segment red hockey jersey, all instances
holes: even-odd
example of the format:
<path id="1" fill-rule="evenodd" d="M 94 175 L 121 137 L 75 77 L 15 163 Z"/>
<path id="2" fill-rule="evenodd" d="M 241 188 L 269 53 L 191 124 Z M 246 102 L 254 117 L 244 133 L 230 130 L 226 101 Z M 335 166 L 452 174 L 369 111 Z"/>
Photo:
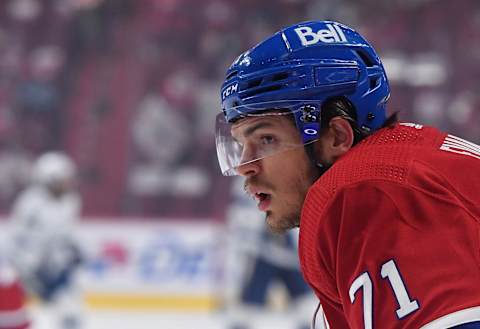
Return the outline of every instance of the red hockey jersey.
<path id="1" fill-rule="evenodd" d="M 395 329 L 443 329 L 456 325 L 480 320 L 480 147 L 457 137 L 445 134 L 434 128 L 403 123 L 380 130 L 357 145 L 334 164 L 310 189 L 303 207 L 300 228 L 299 254 L 303 273 L 321 301 L 326 317 L 332 329 Z"/>
<path id="2" fill-rule="evenodd" d="M 25 298 L 23 289 L 20 282 L 13 269 L 8 265 L 6 265 L 0 258 L 0 329 L 25 329 L 29 327 L 29 321 L 25 306 Z"/>

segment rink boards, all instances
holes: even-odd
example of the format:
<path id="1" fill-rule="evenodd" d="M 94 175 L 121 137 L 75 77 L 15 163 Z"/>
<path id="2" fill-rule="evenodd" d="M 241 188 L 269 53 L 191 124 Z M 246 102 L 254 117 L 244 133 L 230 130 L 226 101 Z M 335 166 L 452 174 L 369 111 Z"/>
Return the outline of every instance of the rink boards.
<path id="1" fill-rule="evenodd" d="M 215 309 L 219 304 L 223 294 L 224 258 L 225 242 L 223 225 L 204 221 L 145 221 L 132 219 L 121 221 L 111 219 L 103 220 L 94 220 L 82 221 L 77 233 L 80 243 L 86 258 L 85 264 L 79 276 L 79 284 L 90 307 L 97 309 L 207 311 Z M 0 230 L 3 238 L 9 232 L 2 220 Z"/>

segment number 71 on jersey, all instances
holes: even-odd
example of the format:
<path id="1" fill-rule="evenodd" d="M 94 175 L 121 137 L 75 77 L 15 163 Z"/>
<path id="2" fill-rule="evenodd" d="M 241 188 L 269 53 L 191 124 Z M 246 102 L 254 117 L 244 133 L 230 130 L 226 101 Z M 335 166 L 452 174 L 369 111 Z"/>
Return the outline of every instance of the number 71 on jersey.
<path id="1" fill-rule="evenodd" d="M 394 260 L 389 260 L 381 266 L 381 271 L 380 273 L 383 279 L 387 279 L 389 282 L 399 307 L 396 311 L 398 318 L 401 319 L 419 309 L 419 305 L 417 301 L 411 299 Z M 352 305 L 355 301 L 355 294 L 361 287 L 363 292 L 363 307 L 364 329 L 373 329 L 373 290 L 374 288 L 368 272 L 364 272 L 354 280 L 350 287 L 349 294 Z"/>

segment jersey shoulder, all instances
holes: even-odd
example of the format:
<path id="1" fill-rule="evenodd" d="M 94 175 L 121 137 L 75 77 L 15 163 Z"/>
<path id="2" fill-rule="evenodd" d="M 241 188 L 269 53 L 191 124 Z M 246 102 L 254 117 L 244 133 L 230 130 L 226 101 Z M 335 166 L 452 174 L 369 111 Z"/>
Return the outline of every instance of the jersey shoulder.
<path id="1" fill-rule="evenodd" d="M 419 157 L 429 153 L 438 152 L 447 134 L 434 128 L 410 123 L 400 123 L 390 127 L 381 129 L 355 146 L 333 165 L 311 188 L 309 194 L 316 194 L 315 203 L 321 207 L 338 191 L 350 185 L 362 182 L 373 181 L 387 181 L 404 184 L 406 180 L 412 161 Z"/>
<path id="2" fill-rule="evenodd" d="M 327 172 L 321 185 L 326 186 L 333 184 L 337 186 L 347 185 L 361 181 L 374 179 L 390 181 L 400 183 L 404 180 L 411 161 L 426 153 L 438 152 L 447 134 L 432 127 L 426 127 L 421 125 L 408 123 L 399 123 L 392 127 L 384 128 L 368 137 L 357 145 L 343 157 Z"/>

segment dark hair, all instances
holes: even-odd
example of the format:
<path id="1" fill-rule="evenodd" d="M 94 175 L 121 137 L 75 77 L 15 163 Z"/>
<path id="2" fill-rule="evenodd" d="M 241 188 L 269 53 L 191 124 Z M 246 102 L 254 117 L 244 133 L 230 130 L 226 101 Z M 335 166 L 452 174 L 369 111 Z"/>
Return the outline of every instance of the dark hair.
<path id="1" fill-rule="evenodd" d="M 342 117 L 349 122 L 354 133 L 354 139 L 353 146 L 374 132 L 370 131 L 358 126 L 356 111 L 354 105 L 349 100 L 344 97 L 336 97 L 327 100 L 322 104 L 321 117 L 321 127 L 323 128 L 327 127 L 331 119 L 338 116 Z M 395 112 L 387 118 L 381 128 L 387 127 L 391 127 L 398 122 L 398 112 Z"/>

